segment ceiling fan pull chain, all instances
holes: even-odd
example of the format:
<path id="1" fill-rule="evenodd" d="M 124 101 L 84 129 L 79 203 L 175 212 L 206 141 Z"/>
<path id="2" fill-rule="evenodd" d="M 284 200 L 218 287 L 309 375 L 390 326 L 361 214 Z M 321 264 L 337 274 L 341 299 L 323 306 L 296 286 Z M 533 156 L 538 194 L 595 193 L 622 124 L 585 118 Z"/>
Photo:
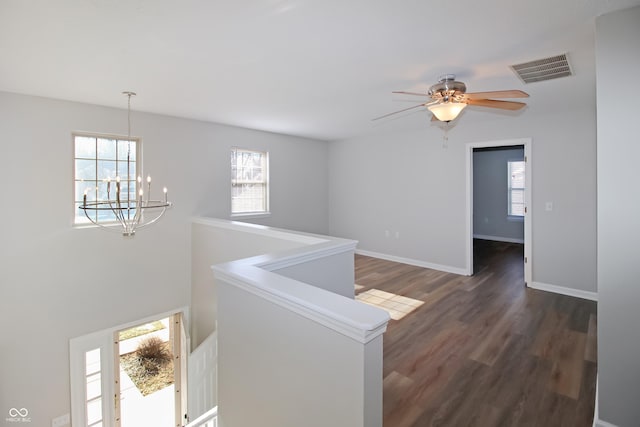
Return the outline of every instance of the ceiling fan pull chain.
<path id="1" fill-rule="evenodd" d="M 448 140 L 449 122 L 445 122 L 445 126 L 443 136 L 443 143 L 442 148 L 444 149 L 448 149 Z"/>

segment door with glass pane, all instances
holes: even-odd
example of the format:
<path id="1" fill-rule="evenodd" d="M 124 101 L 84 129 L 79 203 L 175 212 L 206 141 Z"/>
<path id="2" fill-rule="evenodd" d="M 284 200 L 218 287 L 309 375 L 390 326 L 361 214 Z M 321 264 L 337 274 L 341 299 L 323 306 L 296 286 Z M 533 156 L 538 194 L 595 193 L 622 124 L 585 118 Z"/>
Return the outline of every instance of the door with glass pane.
<path id="1" fill-rule="evenodd" d="M 116 332 L 114 336 L 115 386 L 115 418 L 117 427 L 137 427 L 142 426 L 171 427 L 183 425 L 182 408 L 182 380 L 187 378 L 182 374 L 183 366 L 182 361 L 187 359 L 183 355 L 183 330 L 181 326 L 181 313 L 166 317 L 151 321 Z"/>

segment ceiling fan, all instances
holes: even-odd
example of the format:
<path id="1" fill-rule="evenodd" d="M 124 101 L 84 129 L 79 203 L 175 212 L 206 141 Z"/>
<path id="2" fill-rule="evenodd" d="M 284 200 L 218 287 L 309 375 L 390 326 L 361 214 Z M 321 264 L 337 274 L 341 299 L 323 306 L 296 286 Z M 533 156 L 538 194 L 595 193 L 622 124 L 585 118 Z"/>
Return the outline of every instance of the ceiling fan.
<path id="1" fill-rule="evenodd" d="M 429 88 L 428 92 L 424 93 L 401 91 L 393 91 L 394 94 L 414 95 L 430 97 L 429 101 L 372 119 L 377 120 L 396 114 L 420 107 L 424 106 L 428 108 L 433 114 L 432 120 L 437 120 L 448 122 L 455 119 L 462 110 L 468 105 L 502 109 L 507 110 L 518 110 L 524 107 L 526 104 L 522 102 L 506 101 L 493 99 L 488 98 L 525 98 L 530 95 L 520 90 L 512 90 L 466 93 L 466 85 L 462 82 L 456 81 L 454 74 L 448 74 L 440 77 L 439 82 L 433 85 Z"/>

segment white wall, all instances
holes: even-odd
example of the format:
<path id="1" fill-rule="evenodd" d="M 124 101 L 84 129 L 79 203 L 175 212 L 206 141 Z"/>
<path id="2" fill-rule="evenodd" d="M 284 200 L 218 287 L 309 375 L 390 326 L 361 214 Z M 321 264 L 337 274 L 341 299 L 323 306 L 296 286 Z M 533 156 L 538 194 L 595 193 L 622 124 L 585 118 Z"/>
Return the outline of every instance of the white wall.
<path id="1" fill-rule="evenodd" d="M 506 147 L 486 149 L 474 149 L 473 156 L 473 228 L 474 234 L 492 240 L 499 240 L 524 242 L 524 220 L 508 217 L 508 169 L 507 162 L 511 161 L 524 160 L 524 147 L 515 147 Z"/>
<path id="2" fill-rule="evenodd" d="M 329 143 L 330 176 L 329 181 L 330 234 L 360 240 L 359 249 L 461 269 L 465 269 L 465 143 L 528 137 L 532 137 L 532 221 L 533 281 L 592 292 L 596 291 L 596 234 L 595 107 L 581 102 L 559 115 L 529 108 L 516 115 L 472 112 L 485 120 L 463 115 L 449 133 L 448 148 L 443 148 L 443 132 L 436 124 L 430 124 L 426 115 L 405 117 L 373 128 L 370 135 Z M 545 201 L 553 201 L 553 212 L 545 212 Z M 570 84 L 570 79 L 563 82 L 550 84 Z M 385 237 L 385 230 L 390 230 L 390 237 Z M 404 122 L 409 130 L 401 130 Z M 567 181 L 567 174 L 575 178 Z"/>
<path id="3" fill-rule="evenodd" d="M 611 90 L 614 83 L 631 76 L 640 76 L 640 6 L 600 17 L 596 23 L 597 48 L 596 53 L 598 108 L 598 286 L 599 293 L 598 314 L 598 353 L 599 419 L 621 427 L 637 426 L 640 415 L 638 384 L 640 384 L 640 326 L 640 288 L 638 284 L 640 268 L 638 243 L 640 239 L 640 198 L 637 190 L 640 153 L 640 126 L 638 120 L 640 110 L 636 97 L 622 95 Z"/>
<path id="4" fill-rule="evenodd" d="M 328 225 L 326 206 L 327 146 L 323 142 L 136 112 L 132 113 L 132 134 L 143 137 L 144 167 L 159 185 L 167 185 L 175 205 L 158 224 L 140 231 L 133 240 L 95 229 L 72 228 L 73 169 L 71 131 L 88 131 L 126 135 L 126 111 L 48 99 L 0 93 L 0 151 L 3 206 L 0 211 L 2 244 L 0 251 L 0 314 L 5 333 L 0 346 L 0 413 L 7 414 L 10 407 L 28 408 L 33 425 L 47 426 L 53 417 L 69 412 L 69 339 L 91 332 L 188 305 L 190 300 L 190 216 L 200 214 L 228 217 L 230 201 L 229 148 L 234 145 L 269 150 L 271 154 L 272 215 L 265 223 L 316 232 L 326 232 Z"/>

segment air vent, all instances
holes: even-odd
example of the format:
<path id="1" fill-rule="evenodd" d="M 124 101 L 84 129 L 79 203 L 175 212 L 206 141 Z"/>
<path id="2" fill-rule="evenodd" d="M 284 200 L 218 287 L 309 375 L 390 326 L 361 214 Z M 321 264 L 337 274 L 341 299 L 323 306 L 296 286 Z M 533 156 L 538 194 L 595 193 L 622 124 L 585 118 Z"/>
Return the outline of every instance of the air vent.
<path id="1" fill-rule="evenodd" d="M 524 83 L 529 83 L 542 81 L 574 75 L 573 74 L 567 58 L 566 54 L 560 55 L 510 66 L 513 70 Z"/>

